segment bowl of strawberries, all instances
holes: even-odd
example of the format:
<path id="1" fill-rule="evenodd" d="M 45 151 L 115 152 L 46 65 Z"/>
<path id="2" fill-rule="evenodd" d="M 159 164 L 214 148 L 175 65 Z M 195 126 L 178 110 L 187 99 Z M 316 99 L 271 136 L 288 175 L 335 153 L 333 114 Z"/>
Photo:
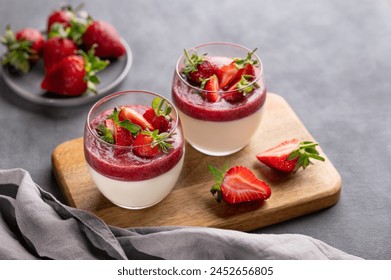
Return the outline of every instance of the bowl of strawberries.
<path id="1" fill-rule="evenodd" d="M 121 38 L 114 26 L 105 21 L 94 19 L 79 7 L 73 9 L 69 6 L 65 6 L 60 9 L 52 12 L 47 19 L 47 28 L 43 31 L 29 27 L 13 32 L 9 25 L 6 29 L 4 35 L 0 38 L 0 42 L 6 47 L 6 51 L 1 58 L 2 64 L 2 75 L 7 85 L 21 97 L 37 104 L 61 107 L 81 105 L 93 102 L 110 92 L 121 83 L 129 71 L 132 64 L 132 52 L 125 40 Z"/>

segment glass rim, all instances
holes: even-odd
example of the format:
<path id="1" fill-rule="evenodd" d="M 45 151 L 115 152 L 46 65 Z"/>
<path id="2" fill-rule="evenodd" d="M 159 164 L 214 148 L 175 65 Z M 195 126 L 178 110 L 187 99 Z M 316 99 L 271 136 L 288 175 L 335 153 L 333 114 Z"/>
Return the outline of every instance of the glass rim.
<path id="1" fill-rule="evenodd" d="M 186 51 L 193 50 L 197 51 L 197 49 L 213 45 L 228 46 L 235 47 L 247 51 L 248 53 L 253 51 L 239 44 L 232 43 L 228 42 L 223 42 L 218 41 L 214 42 L 211 42 L 205 43 L 186 49 Z M 184 54 L 182 54 L 177 61 L 175 69 L 175 72 L 179 79 L 189 87 L 198 91 L 203 92 L 213 92 L 211 91 L 205 90 L 191 84 L 185 79 L 182 76 L 179 70 L 179 65 L 183 58 L 184 58 Z M 245 87 L 247 88 L 254 85 L 263 75 L 263 64 L 261 60 L 257 54 L 253 52 L 252 56 L 256 56 L 255 57 L 259 63 L 259 67 L 258 68 L 260 69 L 259 73 L 254 80 Z M 227 90 L 226 93 L 234 92 L 237 90 Z"/>
<path id="2" fill-rule="evenodd" d="M 94 138 L 103 144 L 107 145 L 116 149 L 132 149 L 138 147 L 150 146 L 150 144 L 138 145 L 137 146 L 133 145 L 125 146 L 114 144 L 109 143 L 100 138 L 94 130 L 90 127 L 90 118 L 93 111 L 95 109 L 106 102 L 119 96 L 129 94 L 136 93 L 152 95 L 156 97 L 159 97 L 167 101 L 172 108 L 172 112 L 175 112 L 176 120 L 175 118 L 175 123 L 171 128 L 169 132 L 167 132 L 169 136 L 174 135 L 178 125 L 179 121 L 179 115 L 177 110 L 174 104 L 170 100 L 163 96 L 157 93 L 151 91 L 143 90 L 131 89 L 133 90 L 128 90 L 112 93 L 104 97 L 96 102 L 90 109 L 87 115 L 86 122 L 86 126 L 89 134 L 93 135 Z M 135 106 L 139 104 L 134 104 Z M 130 104 L 128 105 L 134 105 Z"/>

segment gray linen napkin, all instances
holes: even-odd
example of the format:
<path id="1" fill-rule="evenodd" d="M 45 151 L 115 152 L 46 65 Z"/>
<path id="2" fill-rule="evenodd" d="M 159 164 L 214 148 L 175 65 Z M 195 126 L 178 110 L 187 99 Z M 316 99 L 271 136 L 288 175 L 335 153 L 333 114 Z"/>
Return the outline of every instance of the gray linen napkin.
<path id="1" fill-rule="evenodd" d="M 254 234 L 228 230 L 198 227 L 163 227 L 131 228 L 125 229 L 106 225 L 103 221 L 89 212 L 67 206 L 61 203 L 34 183 L 28 172 L 22 169 L 0 170 L 0 259 L 153 259 L 294 259 L 360 259 L 332 247 L 323 242 L 304 235 L 292 234 Z"/>

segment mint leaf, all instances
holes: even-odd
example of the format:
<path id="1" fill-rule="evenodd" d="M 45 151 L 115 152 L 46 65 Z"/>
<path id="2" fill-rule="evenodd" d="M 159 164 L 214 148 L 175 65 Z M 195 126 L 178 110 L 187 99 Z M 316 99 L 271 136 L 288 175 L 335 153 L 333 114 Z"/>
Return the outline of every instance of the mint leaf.
<path id="1" fill-rule="evenodd" d="M 134 136 L 136 136 L 141 129 L 141 127 L 133 123 L 128 120 L 126 120 L 116 123 L 118 125 L 126 129 Z"/>

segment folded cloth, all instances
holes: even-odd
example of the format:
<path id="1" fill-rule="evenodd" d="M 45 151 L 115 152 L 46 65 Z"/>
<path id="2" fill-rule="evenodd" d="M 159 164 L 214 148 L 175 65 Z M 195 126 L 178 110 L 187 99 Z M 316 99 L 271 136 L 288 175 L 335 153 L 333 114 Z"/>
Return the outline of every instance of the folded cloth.
<path id="1" fill-rule="evenodd" d="M 230 230 L 198 227 L 159 227 L 131 228 L 125 229 L 106 225 L 101 219 L 86 211 L 70 207 L 61 203 L 53 196 L 34 183 L 28 172 L 22 169 L 11 169 L 9 170 L 0 170 L 0 259 L 143 259 L 279 259 L 359 259 L 308 236 L 293 234 L 253 234 Z"/>

